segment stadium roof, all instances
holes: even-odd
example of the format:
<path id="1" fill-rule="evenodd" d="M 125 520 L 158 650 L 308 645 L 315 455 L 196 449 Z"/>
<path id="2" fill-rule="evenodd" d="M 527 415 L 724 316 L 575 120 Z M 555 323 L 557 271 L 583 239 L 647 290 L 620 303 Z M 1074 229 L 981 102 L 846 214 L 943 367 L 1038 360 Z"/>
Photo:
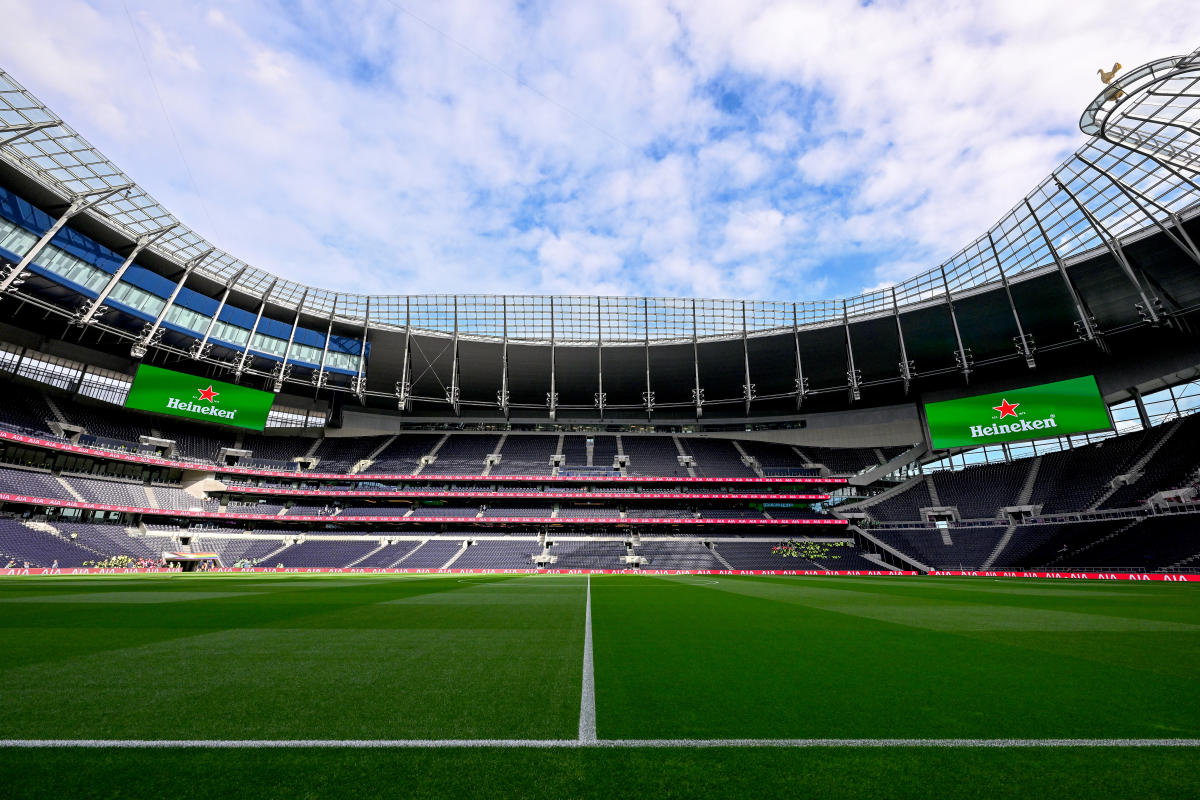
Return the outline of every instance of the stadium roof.
<path id="1" fill-rule="evenodd" d="M 792 302 L 657 298 L 507 295 L 369 295 L 333 291 L 288 280 L 248 264 L 214 245 L 182 222 L 6 72 L 0 71 L 0 158 L 65 200 L 127 186 L 95 203 L 88 210 L 131 241 L 158 234 L 147 249 L 179 265 L 199 259 L 197 272 L 222 283 L 236 281 L 238 290 L 259 296 L 269 292 L 273 304 L 371 327 L 410 327 L 415 331 L 517 341 L 595 344 L 658 342 L 734 336 L 828 325 L 884 314 L 990 286 L 1099 250 L 1110 240 L 1172 223 L 1172 216 L 1187 216 L 1200 202 L 1196 141 L 1200 111 L 1200 52 L 1163 59 L 1133 70 L 1104 90 L 1089 107 L 1080 124 L 1092 137 L 992 227 L 941 265 L 892 286 L 841 299 Z M 1124 86 L 1125 96 L 1113 105 L 1108 102 Z"/>

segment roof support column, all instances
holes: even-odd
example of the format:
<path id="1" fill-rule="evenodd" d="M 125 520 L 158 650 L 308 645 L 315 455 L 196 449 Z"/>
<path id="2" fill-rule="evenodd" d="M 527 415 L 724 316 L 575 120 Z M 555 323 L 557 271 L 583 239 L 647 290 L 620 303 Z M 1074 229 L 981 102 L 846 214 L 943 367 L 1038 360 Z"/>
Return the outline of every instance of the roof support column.
<path id="1" fill-rule="evenodd" d="M 139 237 L 133 249 L 121 265 L 109 279 L 106 284 L 93 301 L 80 311 L 72 321 L 75 325 L 86 326 L 100 313 L 100 309 L 125 273 L 143 249 L 163 235 L 178 226 L 172 225 Z"/>
<path id="2" fill-rule="evenodd" d="M 848 318 L 848 309 L 846 300 L 842 300 L 843 322 L 847 363 L 847 376 L 849 397 L 852 402 L 861 400 L 861 372 L 856 368 L 854 358 L 853 349 Z"/>
<path id="3" fill-rule="evenodd" d="M 550 386 L 547 395 L 547 404 L 549 411 L 549 420 L 556 421 L 558 395 L 556 388 L 556 352 L 555 329 L 555 307 L 553 295 L 550 299 Z"/>
<path id="4" fill-rule="evenodd" d="M 368 344 L 370 311 L 370 295 L 365 297 L 365 307 L 359 357 L 356 375 L 351 384 L 351 390 L 356 396 L 360 403 L 364 403 L 366 381 L 365 376 L 366 354 Z"/>
<path id="5" fill-rule="evenodd" d="M 694 386 L 692 392 L 692 400 L 695 407 L 697 421 L 701 419 L 703 413 L 704 397 L 704 392 L 700 385 L 698 350 L 698 324 L 696 302 L 693 298 L 691 304 L 693 328 L 692 342 L 693 348 Z"/>
<path id="6" fill-rule="evenodd" d="M 255 321 L 250 331 L 241 355 L 234 369 L 234 380 L 238 382 L 254 358 L 249 352 L 255 337 L 268 300 L 272 293 L 278 279 L 272 281 L 272 282 L 263 296 L 256 313 Z"/>
<path id="7" fill-rule="evenodd" d="M 915 373 L 915 364 L 908 357 L 896 292 L 894 284 L 890 289 L 893 306 L 893 312 L 897 333 L 901 359 L 899 365 L 900 375 L 902 379 L 905 395 L 909 393 Z"/>
<path id="8" fill-rule="evenodd" d="M 1135 188 L 1128 185 L 1116 177 L 1101 169 L 1097 165 L 1077 153 L 1076 158 L 1102 175 L 1111 183 L 1157 227 L 1196 264 L 1200 265 L 1200 252 L 1182 224 L 1182 220 L 1173 212 Z M 1149 211 L 1139 198 L 1166 214 L 1171 221 L 1175 230 L 1171 230 Z"/>
<path id="9" fill-rule="evenodd" d="M 405 335 L 402 357 L 402 366 L 401 379 L 396 385 L 396 393 L 398 400 L 398 410 L 404 412 L 411 411 L 411 381 L 410 377 L 411 363 L 410 349 L 411 341 L 411 297 L 406 295 L 406 312 Z"/>
<path id="10" fill-rule="evenodd" d="M 804 375 L 798 333 L 798 315 L 797 304 L 793 302 L 793 331 L 795 366 L 795 376 L 794 380 L 796 393 L 796 409 L 799 411 L 808 392 L 808 380 Z"/>
<path id="11" fill-rule="evenodd" d="M 194 342 L 189 351 L 190 357 L 195 361 L 206 357 L 211 349 L 209 339 L 222 311 L 225 306 L 233 285 L 235 285 L 245 271 L 245 266 L 227 281 L 216 310 L 210 317 L 202 338 Z"/>
<path id="12" fill-rule="evenodd" d="M 1095 320 L 1073 283 L 1065 265 L 1055 246 L 1027 198 L 1023 201 L 1031 218 L 1037 227 L 1053 258 L 1067 290 L 1076 308 L 1078 319 L 1075 325 L 1081 340 L 1095 342 L 1103 350 L 1107 350 L 1106 346 L 1098 336 L 1094 326 Z"/>
<path id="13" fill-rule="evenodd" d="M 648 306 L 648 298 L 643 298 L 644 349 L 645 361 L 645 390 L 643 394 L 643 402 L 648 421 L 652 420 L 652 414 L 655 403 L 655 395 L 651 388 L 649 333 Z"/>
<path id="14" fill-rule="evenodd" d="M 326 385 L 328 378 L 325 368 L 332 332 L 333 321 L 336 313 L 337 297 L 335 294 L 333 306 L 329 315 L 326 334 L 318 370 L 311 375 L 310 379 L 314 387 L 319 390 Z"/>
<path id="15" fill-rule="evenodd" d="M 8 292 L 17 282 L 19 277 L 29 266 L 72 217 L 92 207 L 113 195 L 132 188 L 132 184 L 127 184 L 111 189 L 106 189 L 74 195 L 68 207 L 53 224 L 23 256 L 20 261 L 0 282 L 0 293 Z"/>
<path id="16" fill-rule="evenodd" d="M 751 378 L 748 350 L 748 332 L 746 308 L 746 301 L 741 301 L 742 333 L 744 364 L 744 373 L 743 394 L 745 413 L 749 415 L 752 400 L 756 398 L 756 390 Z"/>
<path id="17" fill-rule="evenodd" d="M 1000 259 L 991 231 L 989 229 L 987 236 L 993 257 L 996 262 L 1006 296 L 1012 312 L 1018 335 L 1013 338 L 1018 351 L 1030 369 L 1034 369 L 1036 365 L 1033 353 L 1035 348 L 1032 335 L 1024 332 L 1022 323 L 1010 289 L 1010 285 L 1005 274 L 1003 264 Z"/>
<path id="18" fill-rule="evenodd" d="M 503 327 L 502 348 L 502 354 L 501 387 L 497 394 L 497 399 L 499 407 L 506 420 L 510 418 L 509 401 L 509 375 L 508 352 L 507 317 L 507 296 L 502 296 L 502 323 Z"/>
<path id="19" fill-rule="evenodd" d="M 289 364 L 290 354 L 294 343 L 294 339 L 303 307 L 309 290 L 307 288 L 302 295 L 301 299 L 297 306 L 282 361 L 273 370 L 274 375 L 273 392 L 278 393 L 282 390 L 283 382 L 289 378 L 291 373 L 291 365 Z"/>
<path id="20" fill-rule="evenodd" d="M 451 384 L 447 392 L 447 399 L 450 404 L 455 415 L 461 416 L 460 401 L 459 370 L 459 330 L 458 307 L 458 296 L 454 295 L 454 324 L 452 344 L 452 361 Z"/>
<path id="21" fill-rule="evenodd" d="M 188 261 L 184 266 L 184 271 L 152 324 L 147 324 L 139 338 L 131 347 L 130 354 L 132 359 L 140 359 L 144 357 L 149 347 L 156 345 L 161 341 L 162 335 L 161 324 L 193 270 L 212 254 L 213 248 Z"/>
<path id="22" fill-rule="evenodd" d="M 1136 290 L 1142 302 L 1134 305 L 1140 316 L 1152 325 L 1158 324 L 1162 321 L 1159 314 L 1161 302 L 1157 297 L 1151 299 L 1147 294 L 1141 282 L 1118 242 L 1071 190 L 1053 173 L 1055 183 L 1073 202 L 1103 242 L 1119 266 Z"/>
<path id="23" fill-rule="evenodd" d="M 964 376 L 965 382 L 969 382 L 973 357 L 963 343 L 944 265 L 939 267 L 942 276 L 945 295 L 956 340 L 957 348 L 955 356 L 960 370 Z"/>
<path id="24" fill-rule="evenodd" d="M 599 417 L 603 421 L 606 402 L 606 396 L 603 383 L 603 336 L 602 313 L 602 301 L 598 296 L 596 300 L 597 318 L 597 369 L 598 387 L 595 399 L 595 404 L 599 411 Z"/>

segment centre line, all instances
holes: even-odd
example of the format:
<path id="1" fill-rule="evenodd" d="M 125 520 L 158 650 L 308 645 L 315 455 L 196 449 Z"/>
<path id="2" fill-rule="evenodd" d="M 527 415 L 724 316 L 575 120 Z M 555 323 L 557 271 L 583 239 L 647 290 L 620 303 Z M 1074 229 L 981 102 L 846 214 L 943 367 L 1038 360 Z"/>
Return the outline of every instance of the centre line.
<path id="1" fill-rule="evenodd" d="M 579 720 L 578 741 L 585 743 L 593 743 L 597 741 L 593 655 L 590 586 L 590 575 L 589 573 L 586 591 L 585 622 L 585 634 L 583 654 L 582 675 L 581 703 Z"/>

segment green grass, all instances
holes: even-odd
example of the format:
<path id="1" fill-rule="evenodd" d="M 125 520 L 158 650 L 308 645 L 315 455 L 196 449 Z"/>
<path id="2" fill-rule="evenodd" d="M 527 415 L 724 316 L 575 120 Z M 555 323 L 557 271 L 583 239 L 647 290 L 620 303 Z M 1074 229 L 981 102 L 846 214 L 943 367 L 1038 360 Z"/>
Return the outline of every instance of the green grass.
<path id="1" fill-rule="evenodd" d="M 1200 596 L 1191 584 L 965 579 L 603 576 L 591 580 L 597 723 L 599 738 L 1200 738 Z M 578 724 L 587 579 L 582 576 L 195 576 L 181 575 L 0 580 L 0 738 L 273 739 L 574 739 Z M 322 750 L 193 750 L 0 750 L 0 783 L 6 796 L 316 797 L 355 792 L 370 796 L 672 796 L 753 797 L 774 795 L 894 797 L 1195 796 L 1200 788 L 1196 749 L 810 749 L 534 750 L 530 749 Z"/>

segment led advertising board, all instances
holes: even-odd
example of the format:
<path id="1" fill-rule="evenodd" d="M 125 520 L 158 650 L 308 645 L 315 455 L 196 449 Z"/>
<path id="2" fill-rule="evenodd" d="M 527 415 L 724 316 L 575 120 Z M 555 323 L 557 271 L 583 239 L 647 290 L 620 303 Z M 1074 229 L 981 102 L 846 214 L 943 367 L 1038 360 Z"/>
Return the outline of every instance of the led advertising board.
<path id="1" fill-rule="evenodd" d="M 262 431 L 275 396 L 271 393 L 142 364 L 137 372 L 124 404 L 128 408 L 176 416 L 201 421 L 228 425 Z"/>
<path id="2" fill-rule="evenodd" d="M 972 397 L 925 404 L 925 416 L 933 449 L 942 449 L 1019 441 L 1108 430 L 1112 427 L 1111 419 L 1094 377 L 1089 376 Z"/>

